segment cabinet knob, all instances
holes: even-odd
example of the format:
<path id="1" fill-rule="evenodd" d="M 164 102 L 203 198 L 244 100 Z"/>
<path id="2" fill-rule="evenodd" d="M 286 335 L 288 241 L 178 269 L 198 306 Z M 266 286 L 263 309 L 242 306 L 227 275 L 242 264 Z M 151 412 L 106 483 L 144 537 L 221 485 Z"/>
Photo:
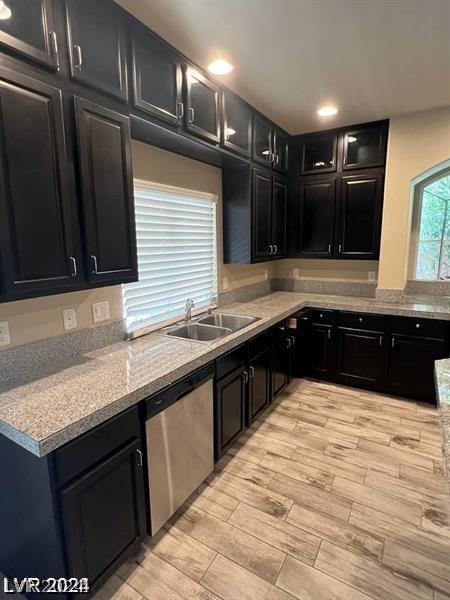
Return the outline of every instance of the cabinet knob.
<path id="1" fill-rule="evenodd" d="M 363 318 L 361 317 L 359 317 L 358 320 L 361 324 L 363 322 Z"/>
<path id="2" fill-rule="evenodd" d="M 320 313 L 319 316 L 322 320 L 323 317 L 323 313 Z"/>
<path id="3" fill-rule="evenodd" d="M 415 325 L 418 330 L 421 326 L 420 323 L 416 323 L 416 325 Z"/>

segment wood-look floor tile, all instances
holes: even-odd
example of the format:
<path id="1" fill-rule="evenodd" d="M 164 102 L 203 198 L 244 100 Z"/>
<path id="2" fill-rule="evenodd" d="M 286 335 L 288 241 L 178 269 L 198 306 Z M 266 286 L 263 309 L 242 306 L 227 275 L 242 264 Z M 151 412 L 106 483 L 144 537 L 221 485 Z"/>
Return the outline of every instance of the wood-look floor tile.
<path id="1" fill-rule="evenodd" d="M 329 419 L 326 425 L 326 429 L 330 429 L 334 432 L 337 432 L 351 435 L 363 440 L 368 440 L 382 444 L 389 445 L 391 437 L 390 434 L 381 432 L 354 424 L 346 424 L 334 419 Z"/>
<path id="2" fill-rule="evenodd" d="M 318 570 L 296 560 L 288 556 L 284 564 L 277 582 L 277 587 L 281 588 L 294 596 L 300 600 L 369 600 L 369 596 L 325 573 Z"/>
<path id="3" fill-rule="evenodd" d="M 436 590 L 434 592 L 434 600 L 450 600 L 450 596 L 442 593 Z"/>
<path id="4" fill-rule="evenodd" d="M 438 418 L 427 415 L 419 414 L 415 416 L 407 414 L 409 415 L 401 418 L 401 424 L 407 427 L 418 428 L 420 432 L 427 431 L 433 434 L 438 430 L 439 425 Z"/>
<path id="5" fill-rule="evenodd" d="M 273 583 L 276 579 L 286 556 L 283 552 L 245 532 L 202 511 L 189 507 L 182 516 L 173 521 L 174 526 L 180 529 L 197 540 L 263 578 Z"/>
<path id="6" fill-rule="evenodd" d="M 399 420 L 398 423 L 373 416 L 367 416 L 357 415 L 354 420 L 354 424 L 363 428 L 374 430 L 392 435 L 398 435 L 405 436 L 411 439 L 419 441 L 420 439 L 420 433 L 418 429 L 408 428 L 401 425 Z"/>
<path id="7" fill-rule="evenodd" d="M 215 464 L 215 469 L 217 473 L 226 472 L 261 486 L 266 487 L 270 482 L 275 474 L 275 473 L 264 466 L 252 463 L 237 457 L 232 457 L 225 455 Z"/>
<path id="8" fill-rule="evenodd" d="M 430 587 L 415 579 L 409 579 L 374 561 L 351 552 L 328 542 L 324 541 L 321 546 L 315 564 L 316 568 L 354 587 L 376 599 L 397 600 L 432 600 L 433 593 Z"/>
<path id="9" fill-rule="evenodd" d="M 324 427 L 316 426 L 308 423 L 301 422 L 296 426 L 296 431 L 301 431 L 304 435 L 326 441 L 330 443 L 335 443 L 347 448 L 352 449 L 356 448 L 359 440 L 358 436 L 336 432 Z"/>
<path id="10" fill-rule="evenodd" d="M 398 435 L 394 435 L 391 440 L 390 447 L 401 449 L 406 449 L 414 454 L 418 454 L 433 459 L 440 459 L 442 456 L 442 452 L 441 448 L 423 441 L 414 440 L 406 436 Z"/>
<path id="11" fill-rule="evenodd" d="M 399 499 L 392 495 L 343 478 L 336 477 L 332 486 L 332 492 L 349 500 L 393 515 L 415 525 L 419 525 L 422 514 L 422 509 L 421 505 L 410 501 Z"/>
<path id="12" fill-rule="evenodd" d="M 273 517 L 265 513 L 251 507 L 241 502 L 229 519 L 229 523 L 266 542 L 284 552 L 308 564 L 313 565 L 321 542 L 320 538 L 306 531 L 300 529 L 294 525 Z"/>
<path id="13" fill-rule="evenodd" d="M 342 497 L 291 478 L 281 474 L 277 474 L 274 478 L 269 486 L 270 489 L 290 499 L 296 503 L 310 507 L 345 521 L 348 519 L 352 503 Z"/>
<path id="14" fill-rule="evenodd" d="M 255 446 L 248 444 L 244 441 L 240 439 L 227 451 L 227 455 L 231 455 L 246 460 L 255 464 L 258 464 L 263 457 L 267 451 L 263 448 L 259 448 Z"/>
<path id="15" fill-rule="evenodd" d="M 386 491 L 390 494 L 402 499 L 408 500 L 418 504 L 428 503 L 434 505 L 440 504 L 443 496 L 432 490 L 419 489 L 407 481 L 399 478 L 390 476 L 371 469 L 368 469 L 364 484 L 382 491 Z"/>
<path id="16" fill-rule="evenodd" d="M 284 519 L 293 502 L 288 498 L 275 492 L 269 488 L 262 487 L 224 472 L 211 484 L 215 489 L 233 497 L 275 517 Z"/>
<path id="17" fill-rule="evenodd" d="M 358 448 L 365 450 L 376 455 L 384 457 L 388 459 L 397 460 L 399 463 L 413 466 L 428 470 L 433 471 L 433 464 L 432 459 L 416 453 L 414 453 L 404 449 L 400 449 L 380 444 L 367 440 L 361 439 L 358 445 Z"/>
<path id="18" fill-rule="evenodd" d="M 299 410 L 304 414 L 312 413 L 327 418 L 333 418 L 342 422 L 353 423 L 355 418 L 350 412 L 346 412 L 341 409 L 341 407 L 337 406 L 328 400 L 312 400 L 299 397 Z M 302 420 L 306 420 L 304 417 Z"/>
<path id="19" fill-rule="evenodd" d="M 93 596 L 92 600 L 142 600 L 142 595 L 134 589 L 127 583 L 122 580 L 115 574 L 106 581 L 98 592 Z"/>
<path id="20" fill-rule="evenodd" d="M 398 476 L 400 471 L 400 463 L 397 461 L 385 458 L 365 451 L 358 448 L 354 449 L 349 449 L 338 444 L 328 444 L 325 454 L 352 464 L 365 468 L 370 468 L 394 476 Z"/>
<path id="21" fill-rule="evenodd" d="M 380 561 L 382 556 L 384 542 L 381 537 L 377 537 L 370 533 L 354 525 L 318 512 L 301 505 L 294 504 L 287 517 L 287 522 L 295 525 L 321 538 L 332 542 L 338 545 L 346 547 L 353 551 L 364 555 L 376 560 Z"/>
<path id="22" fill-rule="evenodd" d="M 158 578 L 153 577 L 149 572 L 140 565 L 135 565 L 129 573 L 127 577 L 127 584 L 129 585 L 143 596 L 147 600 L 184 600 L 183 596 Z"/>
<path id="23" fill-rule="evenodd" d="M 224 600 L 292 600 L 292 596 L 286 593 L 280 589 L 223 556 L 218 555 L 202 579 L 202 584 L 207 588 L 219 596 Z"/>
<path id="24" fill-rule="evenodd" d="M 269 438 L 260 431 L 260 427 L 257 428 L 251 428 L 245 433 L 243 437 L 248 445 L 257 447 L 257 448 L 272 452 L 281 455 L 279 456 L 290 457 L 293 453 L 296 446 L 290 442 L 279 439 Z M 283 433 L 289 430 L 287 430 L 280 428 Z"/>
<path id="25" fill-rule="evenodd" d="M 267 450 L 273 453 L 279 454 L 281 456 L 290 457 L 297 447 L 319 451 L 324 451 L 328 444 L 327 440 L 306 436 L 300 431 L 288 431 L 276 426 L 266 423 L 262 423 L 258 425 L 258 433 L 264 435 L 267 443 Z M 270 449 L 271 444 L 270 439 L 271 438 L 280 442 L 288 442 L 289 446 L 293 450 L 288 454 L 277 451 L 277 447 L 274 443 L 274 450 Z"/>
<path id="26" fill-rule="evenodd" d="M 408 465 L 402 464 L 400 467 L 400 478 L 410 483 L 417 488 L 423 488 L 426 490 L 432 490 L 438 493 L 445 494 L 449 491 L 448 490 L 445 478 L 425 470 Z"/>
<path id="27" fill-rule="evenodd" d="M 327 454 L 314 451 L 310 449 L 306 449 L 297 447 L 291 459 L 304 465 L 308 465 L 329 473 L 335 476 L 337 475 L 348 479 L 362 483 L 365 477 L 366 469 L 357 465 L 335 458 Z"/>
<path id="28" fill-rule="evenodd" d="M 295 460 L 284 458 L 268 452 L 262 460 L 260 464 L 273 472 L 281 473 L 292 478 L 325 490 L 330 490 L 333 482 L 334 476 L 329 473 Z"/>

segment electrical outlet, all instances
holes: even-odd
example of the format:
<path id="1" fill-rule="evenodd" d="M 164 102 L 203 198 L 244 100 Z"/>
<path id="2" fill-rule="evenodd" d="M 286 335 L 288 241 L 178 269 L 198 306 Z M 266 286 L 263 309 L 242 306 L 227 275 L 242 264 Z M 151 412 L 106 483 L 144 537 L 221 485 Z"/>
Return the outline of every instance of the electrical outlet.
<path id="1" fill-rule="evenodd" d="M 10 345 L 11 341 L 10 339 L 9 328 L 8 322 L 0 322 L 0 346 L 3 346 Z"/>
<path id="2" fill-rule="evenodd" d="M 299 277 L 299 270 L 298 268 L 294 268 L 292 271 L 292 272 L 294 279 L 298 279 Z"/>
<path id="3" fill-rule="evenodd" d="M 110 319 L 110 310 L 108 301 L 103 301 L 105 302 L 100 302 L 92 304 L 93 319 L 94 323 L 105 321 Z"/>
<path id="4" fill-rule="evenodd" d="M 266 281 L 268 278 L 268 271 L 266 268 L 264 271 L 264 277 Z"/>
<path id="5" fill-rule="evenodd" d="M 368 281 L 373 282 L 377 281 L 376 280 L 376 272 L 372 271 L 369 271 L 368 274 Z"/>
<path id="6" fill-rule="evenodd" d="M 222 281 L 223 289 L 224 290 L 228 290 L 229 286 L 229 282 L 228 277 L 223 277 L 223 283 Z"/>
<path id="7" fill-rule="evenodd" d="M 73 329 L 77 327 L 77 323 L 76 314 L 75 308 L 68 308 L 70 309 L 66 309 L 62 310 L 64 327 L 65 331 Z"/>

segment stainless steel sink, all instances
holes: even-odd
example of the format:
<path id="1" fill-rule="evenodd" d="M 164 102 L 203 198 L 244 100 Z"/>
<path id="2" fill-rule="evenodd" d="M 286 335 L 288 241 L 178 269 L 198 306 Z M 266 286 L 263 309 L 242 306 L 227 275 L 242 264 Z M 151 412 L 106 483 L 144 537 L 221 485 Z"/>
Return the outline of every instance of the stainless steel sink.
<path id="1" fill-rule="evenodd" d="M 215 313 L 199 319 L 198 323 L 208 325 L 227 328 L 233 331 L 236 331 L 258 320 L 258 317 L 220 313 Z"/>
<path id="2" fill-rule="evenodd" d="M 189 323 L 175 328 L 167 332 L 167 335 L 190 340 L 201 341 L 212 341 L 218 339 L 231 333 L 233 331 L 229 328 L 212 326 L 204 324 L 200 324 L 198 321 L 193 323 Z"/>

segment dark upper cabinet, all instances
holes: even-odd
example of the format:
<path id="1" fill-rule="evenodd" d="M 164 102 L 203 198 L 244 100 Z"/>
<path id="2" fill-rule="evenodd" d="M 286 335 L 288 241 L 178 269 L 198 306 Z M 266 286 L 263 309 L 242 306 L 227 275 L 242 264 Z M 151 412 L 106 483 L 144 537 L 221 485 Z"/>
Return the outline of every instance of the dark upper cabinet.
<path id="1" fill-rule="evenodd" d="M 362 175 L 343 176 L 340 180 L 339 220 L 337 230 L 337 251 L 338 257 L 375 259 L 379 257 L 379 250 L 383 197 L 383 187 L 384 177 L 382 172 L 369 172 Z"/>
<path id="2" fill-rule="evenodd" d="M 271 166 L 273 162 L 273 126 L 269 121 L 254 113 L 253 118 L 253 160 L 259 163 L 264 164 L 267 166 Z"/>
<path id="3" fill-rule="evenodd" d="M 382 378 L 385 352 L 384 348 L 385 340 L 385 334 L 373 331 L 339 327 L 337 333 L 337 345 L 336 376 L 337 380 L 344 384 L 361 386 L 374 389 L 379 387 Z"/>
<path id="4" fill-rule="evenodd" d="M 249 362 L 248 372 L 249 382 L 248 407 L 249 407 L 249 424 L 254 421 L 257 416 L 269 405 L 271 397 L 270 392 L 271 358 L 271 348 L 267 347 L 264 351 L 259 354 Z"/>
<path id="5" fill-rule="evenodd" d="M 11 17 L 0 20 L 0 48 L 10 50 L 34 61 L 53 69 L 57 69 L 59 65 L 58 50 L 58 39 L 52 7 L 51 0 L 6 0 L 5 4 L 11 11 Z"/>
<path id="6" fill-rule="evenodd" d="M 248 373 L 242 365 L 225 377 L 215 383 L 214 408 L 215 432 L 215 455 L 216 459 L 220 458 L 226 449 L 244 430 L 246 426 L 246 381 L 248 381 Z"/>
<path id="7" fill-rule="evenodd" d="M 286 256 L 287 236 L 287 211 L 288 191 L 286 182 L 274 176 L 273 181 L 273 189 L 272 193 L 273 201 L 273 215 L 272 219 L 273 233 L 273 250 L 274 258 L 281 258 Z"/>
<path id="8" fill-rule="evenodd" d="M 137 550 L 146 534 L 146 511 L 141 447 L 139 439 L 131 442 L 108 459 L 66 488 L 61 493 L 61 507 L 69 573 L 71 577 L 88 577 L 91 587 L 126 556 Z"/>
<path id="9" fill-rule="evenodd" d="M 94 283 L 107 283 L 133 281 L 137 280 L 136 242 L 132 177 L 129 118 L 77 97 L 75 97 L 75 105 L 81 191 L 84 219 L 87 278 Z"/>
<path id="10" fill-rule="evenodd" d="M 319 257 L 332 257 L 334 249 L 334 234 L 336 191 L 336 178 L 315 178 L 301 179 L 299 189 L 299 208 L 298 215 L 299 219 L 298 234 L 298 251 L 299 255 L 312 258 Z"/>
<path id="11" fill-rule="evenodd" d="M 126 39 L 125 22 L 121 13 L 114 3 L 106 0 L 66 0 L 68 36 L 71 76 L 81 82 L 123 100 L 128 98 L 126 55 Z"/>
<path id="12" fill-rule="evenodd" d="M 252 128 L 252 111 L 250 106 L 248 105 L 235 94 L 231 90 L 225 89 L 222 96 L 222 120 L 223 146 L 228 149 L 241 154 L 247 157 L 251 156 Z"/>
<path id="13" fill-rule="evenodd" d="M 300 173 L 305 174 L 324 173 L 336 171 L 337 165 L 337 142 L 338 136 L 337 132 L 325 132 L 302 137 L 300 148 Z"/>
<path id="14" fill-rule="evenodd" d="M 273 164 L 273 168 L 281 173 L 286 173 L 288 168 L 288 142 L 289 140 L 288 135 L 283 132 L 279 129 L 275 127 L 273 135 L 273 145 L 274 151 Z"/>
<path id="15" fill-rule="evenodd" d="M 273 254 L 273 241 L 272 230 L 273 220 L 272 197 L 272 176 L 261 171 L 253 170 L 253 205 L 252 209 L 253 225 L 253 260 L 256 261 L 271 258 Z"/>
<path id="16" fill-rule="evenodd" d="M 0 245 L 1 267 L 0 284 L 6 297 L 18 298 L 58 291 L 70 290 L 79 285 L 80 277 L 79 250 L 74 235 L 78 230 L 77 213 L 74 209 L 74 196 L 69 179 L 63 120 L 62 96 L 60 90 L 17 72 L 2 68 L 0 72 L 0 134 L 2 139 L 0 154 Z"/>
<path id="17" fill-rule="evenodd" d="M 213 142 L 220 142 L 220 91 L 219 87 L 201 73 L 190 67 L 186 67 L 186 129 L 192 133 L 202 137 Z"/>
<path id="18" fill-rule="evenodd" d="M 354 127 L 344 131 L 343 136 L 343 170 L 360 168 L 377 167 L 385 165 L 387 134 L 387 125 L 383 122 L 358 127 Z"/>
<path id="19" fill-rule="evenodd" d="M 132 32 L 132 59 L 133 81 L 133 95 L 134 105 L 149 114 L 174 124 L 178 124 L 182 119 L 184 110 L 182 99 L 182 66 L 180 57 L 161 41 L 145 31 L 141 27 L 135 26 Z"/>

